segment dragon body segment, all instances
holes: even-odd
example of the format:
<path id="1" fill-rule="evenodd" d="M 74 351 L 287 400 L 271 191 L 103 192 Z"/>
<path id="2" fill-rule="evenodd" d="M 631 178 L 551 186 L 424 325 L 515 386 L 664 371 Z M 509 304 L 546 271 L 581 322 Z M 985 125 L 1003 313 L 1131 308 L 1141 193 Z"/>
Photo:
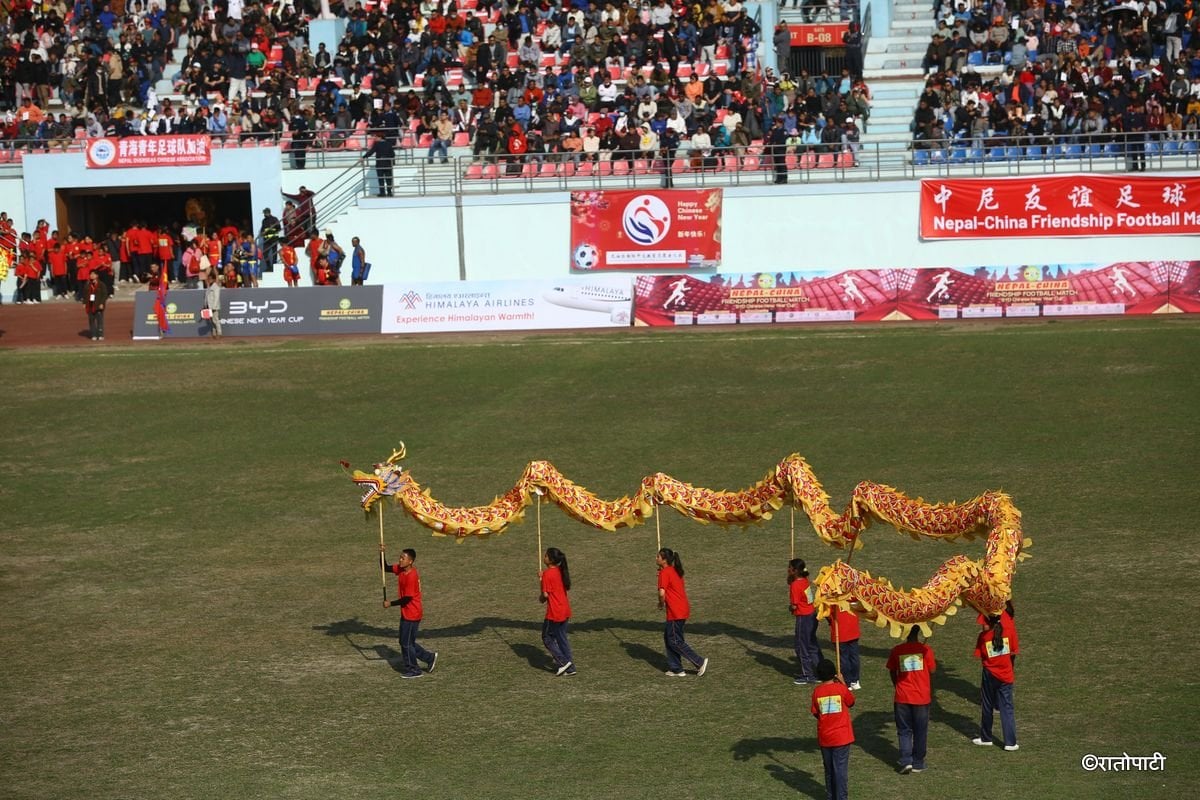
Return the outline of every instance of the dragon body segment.
<path id="1" fill-rule="evenodd" d="M 820 571 L 815 581 L 818 616 L 827 617 L 833 608 L 853 608 L 899 637 L 915 624 L 929 632 L 928 623 L 943 624 L 963 601 L 984 613 L 998 613 L 1010 597 L 1015 566 L 1031 542 L 1023 537 L 1020 513 L 1006 493 L 988 492 L 964 503 L 932 504 L 908 497 L 890 486 L 864 481 L 856 485 L 847 508 L 837 513 L 808 463 L 796 453 L 785 458 L 758 483 L 742 491 L 728 492 L 696 487 L 662 473 L 646 476 L 634 495 L 606 501 L 565 477 L 548 461 L 529 462 L 516 485 L 488 505 L 449 508 L 432 497 L 397 462 L 405 456 L 403 445 L 370 473 L 355 470 L 350 478 L 364 490 L 360 503 L 365 512 L 387 496 L 436 535 L 462 538 L 502 533 L 509 525 L 523 520 L 525 508 L 543 496 L 579 522 L 608 531 L 640 525 L 655 513 L 655 506 L 667 506 L 698 522 L 742 526 L 765 521 L 788 502 L 802 508 L 822 541 L 842 550 L 862 547 L 861 534 L 877 520 L 917 539 L 968 540 L 986 536 L 985 556 L 977 561 L 960 554 L 944 562 L 924 586 L 904 591 L 840 559 Z"/>

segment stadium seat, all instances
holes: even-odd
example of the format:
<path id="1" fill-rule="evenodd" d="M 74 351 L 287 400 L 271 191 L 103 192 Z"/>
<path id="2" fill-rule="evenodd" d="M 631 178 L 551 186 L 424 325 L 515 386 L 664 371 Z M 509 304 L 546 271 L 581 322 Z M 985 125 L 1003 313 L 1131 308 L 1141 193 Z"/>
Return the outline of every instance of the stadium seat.
<path id="1" fill-rule="evenodd" d="M 1094 158 L 1103 155 L 1104 149 L 1104 145 L 1097 143 L 1093 143 L 1088 146 L 1088 155 Z"/>
<path id="2" fill-rule="evenodd" d="M 1161 152 L 1161 145 L 1156 141 L 1147 141 L 1145 144 L 1145 152 L 1147 156 L 1153 157 L 1158 156 Z"/>
<path id="3" fill-rule="evenodd" d="M 1064 156 L 1067 158 L 1082 158 L 1084 153 L 1083 146 L 1080 144 L 1072 144 L 1065 147 Z"/>
<path id="4" fill-rule="evenodd" d="M 985 157 L 985 152 L 983 148 L 979 147 L 970 148 L 968 152 L 968 160 L 972 162 L 982 162 Z"/>
<path id="5" fill-rule="evenodd" d="M 684 159 L 676 158 L 672 164 L 672 169 L 673 173 L 678 174 L 685 173 L 688 169 L 688 164 Z"/>
<path id="6" fill-rule="evenodd" d="M 588 177 L 592 175 L 594 168 L 593 162 L 589 161 L 583 161 L 581 163 L 576 171 L 576 175 L 580 177 Z"/>
<path id="7" fill-rule="evenodd" d="M 637 175 L 646 175 L 650 173 L 649 161 L 643 159 L 635 159 L 634 172 Z"/>
<path id="8" fill-rule="evenodd" d="M 987 160 L 993 162 L 1003 161 L 1006 157 L 1004 148 L 1000 146 L 994 146 L 988 151 Z"/>
<path id="9" fill-rule="evenodd" d="M 951 150 L 949 161 L 953 164 L 961 164 L 966 162 L 968 158 L 968 152 L 966 147 L 956 147 Z"/>
<path id="10" fill-rule="evenodd" d="M 1043 148 L 1039 145 L 1030 145 L 1026 148 L 1025 157 L 1028 160 L 1040 160 L 1044 158 Z"/>
<path id="11" fill-rule="evenodd" d="M 738 171 L 739 167 L 737 157 L 732 155 L 726 155 L 723 159 L 725 171 L 735 172 Z"/>
<path id="12" fill-rule="evenodd" d="M 561 166 L 560 174 L 564 177 L 571 177 L 575 175 L 576 169 L 576 164 L 572 161 L 564 161 Z"/>
<path id="13" fill-rule="evenodd" d="M 456 147 L 466 147 L 470 145 L 470 136 L 468 132 L 464 131 L 455 132 L 452 145 Z"/>
<path id="14" fill-rule="evenodd" d="M 1176 140 L 1168 140 L 1162 143 L 1162 154 L 1165 156 L 1177 155 L 1180 151 L 1180 143 Z"/>
<path id="15" fill-rule="evenodd" d="M 557 173 L 557 165 L 548 161 L 542 164 L 539 171 L 540 177 L 555 177 Z"/>
<path id="16" fill-rule="evenodd" d="M 1019 146 L 1010 146 L 1006 148 L 1004 155 L 1007 160 L 1020 160 L 1024 154 L 1024 149 Z"/>
<path id="17" fill-rule="evenodd" d="M 837 166 L 841 168 L 852 168 L 856 166 L 854 154 L 848 150 L 843 150 L 837 157 Z"/>
<path id="18" fill-rule="evenodd" d="M 496 179 L 500 177 L 499 168 L 496 164 L 488 164 L 483 169 L 483 177 L 486 179 Z"/>
<path id="19" fill-rule="evenodd" d="M 418 147 L 421 148 L 426 149 L 430 147 L 433 141 L 432 133 L 422 133 L 418 141 Z"/>
<path id="20" fill-rule="evenodd" d="M 1104 155 L 1116 157 L 1123 155 L 1122 146 L 1115 142 L 1110 142 L 1104 145 Z"/>
<path id="21" fill-rule="evenodd" d="M 626 176 L 629 172 L 629 164 L 623 159 L 618 159 L 612 162 L 611 161 L 613 174 L 619 176 Z"/>
<path id="22" fill-rule="evenodd" d="M 810 170 L 816 168 L 816 157 L 814 153 L 810 151 L 806 151 L 800 156 L 799 163 L 801 169 Z"/>
<path id="23" fill-rule="evenodd" d="M 913 151 L 913 165 L 916 167 L 924 167 L 929 165 L 929 151 L 924 149 L 917 149 Z"/>
<path id="24" fill-rule="evenodd" d="M 1189 139 L 1181 144 L 1181 152 L 1188 154 L 1195 153 L 1200 149 L 1200 142 L 1194 139 Z"/>
<path id="25" fill-rule="evenodd" d="M 820 154 L 817 160 L 817 169 L 826 169 L 833 168 L 836 164 L 835 154 L 829 152 L 825 152 Z"/>
<path id="26" fill-rule="evenodd" d="M 763 165 L 758 156 L 752 155 L 746 155 L 743 160 L 742 169 L 748 171 L 755 171 L 761 169 Z"/>
<path id="27" fill-rule="evenodd" d="M 1061 145 L 1056 144 L 1049 147 L 1046 152 L 1046 157 L 1053 160 L 1060 159 L 1065 156 L 1065 148 Z"/>
<path id="28" fill-rule="evenodd" d="M 465 179 L 479 179 L 483 177 L 483 169 L 481 164 L 473 163 L 466 168 Z"/>
<path id="29" fill-rule="evenodd" d="M 611 176 L 613 172 L 612 163 L 610 160 L 599 161 L 597 168 L 597 172 L 602 177 L 606 177 Z"/>
<path id="30" fill-rule="evenodd" d="M 799 167 L 799 162 L 797 156 L 792 153 L 788 153 L 785 158 L 785 161 L 788 171 L 796 171 Z"/>

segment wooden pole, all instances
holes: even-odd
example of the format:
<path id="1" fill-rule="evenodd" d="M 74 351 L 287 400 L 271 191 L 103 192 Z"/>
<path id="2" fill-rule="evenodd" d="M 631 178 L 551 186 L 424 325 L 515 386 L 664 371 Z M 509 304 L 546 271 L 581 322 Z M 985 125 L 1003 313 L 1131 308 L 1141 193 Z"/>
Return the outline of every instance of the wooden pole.
<path id="1" fill-rule="evenodd" d="M 791 513 L 791 520 L 790 524 L 791 528 L 791 537 L 790 554 L 789 559 L 795 559 L 795 508 L 794 504 L 790 507 Z"/>
<path id="2" fill-rule="evenodd" d="M 386 573 L 384 567 L 385 563 L 384 544 L 384 501 L 380 500 L 378 504 L 379 520 L 380 548 L 380 564 L 381 584 L 383 599 L 386 603 L 387 596 Z"/>
<path id="3" fill-rule="evenodd" d="M 535 501 L 537 505 L 537 510 L 536 514 L 537 520 L 537 526 L 538 572 L 539 576 L 542 574 L 544 566 L 542 555 L 542 534 L 541 511 L 542 498 L 540 493 L 535 488 Z"/>
<path id="4" fill-rule="evenodd" d="M 661 534 L 660 513 L 658 503 L 655 502 L 654 507 L 654 511 L 656 522 L 656 553 L 662 550 L 661 541 Z"/>

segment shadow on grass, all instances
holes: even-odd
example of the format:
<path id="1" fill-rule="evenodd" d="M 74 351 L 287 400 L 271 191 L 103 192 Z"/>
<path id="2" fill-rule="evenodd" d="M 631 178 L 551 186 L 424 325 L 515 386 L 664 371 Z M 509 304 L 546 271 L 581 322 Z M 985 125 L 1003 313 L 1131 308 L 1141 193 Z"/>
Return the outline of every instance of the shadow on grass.
<path id="1" fill-rule="evenodd" d="M 481 617 L 460 625 L 425 629 L 419 634 L 422 639 L 446 639 L 492 632 L 519 657 L 537 669 L 546 669 L 550 658 L 538 647 L 521 642 L 511 642 L 504 632 L 515 631 L 540 636 L 542 620 L 520 620 L 492 617 Z M 630 632 L 661 635 L 663 624 L 657 621 L 598 618 L 577 623 L 571 622 L 571 633 L 608 632 L 615 638 L 631 659 L 644 662 L 656 670 L 665 669 L 665 657 L 662 652 L 639 642 L 628 641 L 619 633 Z M 767 648 L 785 648 L 791 640 L 720 622 L 709 622 L 688 626 L 687 632 L 699 636 L 728 636 L 748 651 L 759 663 L 790 676 L 796 671 L 789 660 L 775 656 L 767 651 L 751 648 L 748 642 Z M 355 617 L 315 626 L 311 628 L 328 636 L 344 638 L 351 647 L 361 653 L 371 652 L 372 648 L 354 643 L 352 636 L 365 636 L 394 639 L 397 634 L 396 628 L 370 624 Z"/>
<path id="2" fill-rule="evenodd" d="M 815 737 L 801 738 L 766 737 L 739 740 L 732 748 L 734 759 L 738 761 L 750 761 L 760 758 L 767 759 L 766 770 L 771 777 L 797 792 L 813 798 L 822 799 L 826 796 L 824 782 L 816 779 L 813 773 L 800 769 L 784 761 L 779 754 L 814 753 L 818 750 Z"/>
<path id="3" fill-rule="evenodd" d="M 857 747 L 888 767 L 894 768 L 898 766 L 900 756 L 898 746 L 894 736 L 894 730 L 888 732 L 887 725 L 894 723 L 894 713 L 885 711 L 865 711 L 854 716 L 853 725 Z"/>
<path id="4" fill-rule="evenodd" d="M 948 711 L 938 700 L 939 691 L 948 691 L 978 707 L 980 700 L 979 686 L 956 675 L 953 669 L 943 669 L 940 664 L 934 675 L 935 688 L 931 710 L 931 723 L 944 724 L 969 738 L 979 735 L 979 719 Z"/>

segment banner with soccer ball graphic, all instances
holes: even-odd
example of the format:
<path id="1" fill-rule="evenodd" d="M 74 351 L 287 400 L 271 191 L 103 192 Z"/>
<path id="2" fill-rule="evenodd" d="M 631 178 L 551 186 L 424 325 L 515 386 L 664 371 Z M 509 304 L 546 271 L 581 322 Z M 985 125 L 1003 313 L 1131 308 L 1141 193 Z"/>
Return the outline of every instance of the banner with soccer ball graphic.
<path id="1" fill-rule="evenodd" d="M 720 266 L 722 189 L 652 190 L 571 192 L 571 270 L 581 271 L 621 269 L 634 270 L 657 269 L 712 269 Z"/>

